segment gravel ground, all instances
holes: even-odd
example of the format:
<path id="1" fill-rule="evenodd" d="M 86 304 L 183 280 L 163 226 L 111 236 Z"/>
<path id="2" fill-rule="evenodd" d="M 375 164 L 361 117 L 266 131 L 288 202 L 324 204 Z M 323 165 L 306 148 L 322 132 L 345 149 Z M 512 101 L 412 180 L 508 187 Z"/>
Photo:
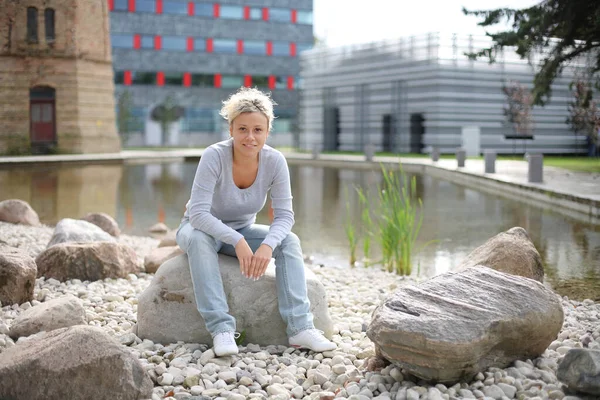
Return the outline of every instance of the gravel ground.
<path id="1" fill-rule="evenodd" d="M 505 369 L 492 368 L 478 375 L 470 382 L 461 382 L 452 386 L 427 384 L 390 365 L 378 372 L 367 372 L 363 367 L 366 358 L 374 354 L 373 344 L 365 335 L 372 311 L 380 302 L 397 288 L 415 282 L 410 278 L 404 278 L 380 270 L 359 268 L 351 269 L 331 268 L 308 265 L 325 285 L 329 298 L 329 310 L 336 328 L 333 339 L 339 347 L 336 351 L 319 354 L 280 346 L 260 346 L 251 344 L 241 347 L 239 356 L 216 358 L 208 345 L 179 343 L 165 345 L 141 340 L 129 331 L 136 322 L 137 296 L 150 284 L 153 274 L 129 275 L 127 279 L 110 279 L 94 282 L 72 280 L 62 283 L 53 279 L 37 279 L 33 302 L 20 305 L 4 305 L 0 310 L 0 351 L 15 344 L 7 334 L 12 321 L 23 311 L 44 301 L 69 294 L 79 297 L 84 303 L 88 324 L 99 326 L 126 346 L 138 357 L 155 383 L 152 399 L 216 398 L 223 399 L 268 398 L 275 399 L 303 398 L 308 399 L 346 398 L 357 400 L 380 399 L 426 399 L 430 400 L 471 398 L 486 399 L 592 399 L 566 394 L 556 376 L 557 365 L 569 349 L 577 347 L 600 348 L 600 304 L 589 300 L 578 302 L 563 298 L 565 321 L 559 336 L 539 358 L 517 362 Z M 33 257 L 37 256 L 50 240 L 54 228 L 13 225 L 0 222 L 0 242 L 23 249 Z M 133 247 L 141 259 L 159 244 L 157 239 L 123 235 L 118 240 Z"/>

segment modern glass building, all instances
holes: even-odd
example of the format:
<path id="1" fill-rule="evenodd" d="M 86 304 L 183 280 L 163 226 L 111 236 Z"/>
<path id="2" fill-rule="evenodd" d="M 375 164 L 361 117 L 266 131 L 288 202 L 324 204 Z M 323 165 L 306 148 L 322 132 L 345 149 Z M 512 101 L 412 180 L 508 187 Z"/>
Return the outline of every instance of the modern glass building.
<path id="1" fill-rule="evenodd" d="M 544 55 L 537 56 L 529 62 L 521 60 L 513 51 L 499 54 L 496 63 L 490 64 L 485 60 L 471 61 L 465 54 L 491 45 L 488 38 L 431 33 L 427 35 L 333 49 L 317 48 L 303 53 L 301 60 L 303 87 L 300 111 L 301 147 L 311 149 L 364 151 L 366 145 L 373 144 L 378 151 L 426 153 L 435 147 L 446 153 L 452 153 L 459 147 L 465 147 L 470 154 L 491 150 L 501 153 L 522 153 L 526 151 L 549 153 L 586 153 L 586 138 L 582 135 L 575 135 L 566 123 L 569 102 L 573 99 L 569 86 L 577 69 L 585 65 L 585 60 L 567 67 L 553 85 L 551 101 L 543 107 L 533 107 L 530 135 L 519 135 L 508 121 L 502 110 L 507 106 L 507 98 L 501 89 L 514 81 L 531 90 L 535 66 Z"/>
<path id="2" fill-rule="evenodd" d="M 220 140 L 228 128 L 218 113 L 222 101 L 241 86 L 250 86 L 271 92 L 277 104 L 275 112 L 277 118 L 269 141 L 275 145 L 293 145 L 297 139 L 297 114 L 299 99 L 299 53 L 313 46 L 312 0 L 235 0 L 213 1 L 161 0 L 109 0 L 110 26 L 117 103 L 126 90 L 132 101 L 131 107 L 126 107 L 131 115 L 125 129 L 128 145 L 206 145 Z M 164 103 L 167 98 L 182 109 L 182 117 L 172 124 L 169 135 L 163 135 L 159 123 L 152 119 L 152 112 L 157 105 Z M 125 108 L 117 104 L 117 111 Z"/>

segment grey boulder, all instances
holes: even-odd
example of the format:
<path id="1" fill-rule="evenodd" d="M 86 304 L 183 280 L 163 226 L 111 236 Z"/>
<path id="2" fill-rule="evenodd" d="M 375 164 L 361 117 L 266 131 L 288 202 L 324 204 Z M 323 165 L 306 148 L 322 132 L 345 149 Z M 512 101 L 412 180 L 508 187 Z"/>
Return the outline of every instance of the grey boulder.
<path id="1" fill-rule="evenodd" d="M 0 399 L 57 400 L 67 399 L 72 400 L 140 400 L 150 398 L 153 384 L 140 362 L 123 346 L 98 327 L 86 326 L 75 326 L 52 331 L 19 343 L 3 351 L 0 360 Z"/>
<path id="2" fill-rule="evenodd" d="M 526 230 L 520 227 L 513 227 L 507 231 L 499 233 L 471 252 L 467 257 L 457 268 L 458 271 L 471 267 L 475 267 L 479 265 L 494 269 L 495 270 L 536 280 L 543 283 L 544 275 L 544 271 L 541 257 L 531 240 Z"/>
<path id="3" fill-rule="evenodd" d="M 38 277 L 54 278 L 60 281 L 75 279 L 94 281 L 109 278 L 124 278 L 128 275 L 141 272 L 142 266 L 134 249 L 122 243 L 106 242 L 93 242 L 91 243 L 61 243 L 48 248 L 38 255 L 36 259 Z"/>
<path id="4" fill-rule="evenodd" d="M 0 202 L 0 221 L 16 224 L 35 226 L 41 226 L 39 216 L 27 202 L 19 199 L 9 199 Z"/>
<path id="5" fill-rule="evenodd" d="M 118 237 L 120 234 L 120 229 L 115 219 L 111 216 L 105 213 L 89 213 L 80 219 L 89 222 L 99 227 L 104 231 L 114 237 Z"/>
<path id="6" fill-rule="evenodd" d="M 82 220 L 78 220 L 67 218 L 60 220 L 56 226 L 47 248 L 60 243 L 84 243 L 104 241 L 111 242 L 116 242 L 115 238 L 103 230 L 98 226 L 92 223 Z"/>
<path id="7" fill-rule="evenodd" d="M 37 267 L 34 259 L 22 250 L 5 245 L 0 244 L 0 303 L 5 305 L 20 304 L 33 300 L 35 281 L 37 273 Z"/>
<path id="8" fill-rule="evenodd" d="M 176 238 L 176 234 L 177 230 L 171 230 L 166 233 L 166 234 L 161 240 L 159 243 L 158 247 L 166 247 L 177 246 Z"/>
<path id="9" fill-rule="evenodd" d="M 389 361 L 422 379 L 443 382 L 469 381 L 474 375 L 491 367 L 504 368 L 517 359 L 530 359 L 541 355 L 558 334 L 562 326 L 564 315 L 559 297 L 539 282 L 531 279 L 504 273 L 484 267 L 468 268 L 461 272 L 443 274 L 417 285 L 402 288 L 383 302 L 373 313 L 373 318 L 366 335 L 374 342 L 379 354 Z"/>
<path id="10" fill-rule="evenodd" d="M 558 366 L 557 374 L 557 378 L 567 386 L 571 390 L 587 394 L 597 395 L 600 396 L 600 350 L 596 350 L 575 348 L 568 351 Z"/>
<path id="11" fill-rule="evenodd" d="M 35 306 L 26 310 L 17 317 L 13 322 L 11 326 L 9 335 L 14 338 L 18 338 L 24 336 L 29 336 L 44 331 L 48 332 L 53 330 L 76 325 L 83 325 L 87 324 L 85 311 L 81 300 L 73 295 L 68 295 L 60 298 L 53 299 Z"/>
<path id="12" fill-rule="evenodd" d="M 211 335 L 206 329 L 203 319 L 197 310 L 187 256 L 183 254 L 167 261 L 159 268 L 150 285 L 138 298 L 138 307 L 137 322 L 134 332 L 141 338 L 161 343 L 173 343 L 179 341 L 195 343 L 212 343 Z M 219 255 L 220 270 L 231 316 L 236 318 L 238 332 L 246 331 L 246 342 L 262 345 L 277 344 L 288 345 L 286 326 L 279 313 L 276 290 L 275 271 L 273 264 L 269 265 L 264 276 L 257 281 L 252 281 L 242 276 L 237 258 Z M 329 315 L 325 290 L 312 271 L 306 269 L 306 275 L 308 294 L 314 319 L 315 327 L 323 331 L 329 338 L 333 333 L 333 326 Z"/>

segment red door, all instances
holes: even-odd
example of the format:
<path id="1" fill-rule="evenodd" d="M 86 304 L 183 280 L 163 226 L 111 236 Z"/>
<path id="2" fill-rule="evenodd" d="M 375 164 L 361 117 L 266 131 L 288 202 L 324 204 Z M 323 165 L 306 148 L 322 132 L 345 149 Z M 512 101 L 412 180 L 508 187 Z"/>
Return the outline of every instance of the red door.
<path id="1" fill-rule="evenodd" d="M 56 143 L 55 114 L 55 108 L 54 89 L 50 88 L 35 88 L 30 90 L 30 135 L 32 148 L 38 145 L 46 145 Z"/>

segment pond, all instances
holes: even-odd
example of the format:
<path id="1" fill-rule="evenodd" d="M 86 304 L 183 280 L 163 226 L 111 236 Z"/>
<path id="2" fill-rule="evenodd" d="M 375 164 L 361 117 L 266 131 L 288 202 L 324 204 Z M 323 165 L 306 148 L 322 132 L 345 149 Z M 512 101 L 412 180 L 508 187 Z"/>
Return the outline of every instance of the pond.
<path id="1" fill-rule="evenodd" d="M 413 274 L 424 278 L 452 270 L 471 251 L 491 237 L 514 226 L 521 226 L 527 230 L 541 256 L 545 266 L 547 284 L 560 294 L 576 299 L 590 298 L 600 301 L 600 225 L 564 216 L 549 210 L 481 192 L 426 175 L 417 174 L 417 194 L 423 201 L 423 223 L 417 247 L 431 241 L 436 241 L 414 256 Z M 148 235 L 148 228 L 160 220 L 172 228 L 177 228 L 188 200 L 197 162 L 176 163 L 39 166 L 0 168 L 0 200 L 18 198 L 27 201 L 38 213 L 43 223 L 53 225 L 65 217 L 78 218 L 89 212 L 104 212 L 114 216 L 125 234 Z M 347 219 L 346 202 L 350 203 L 350 213 L 358 223 L 360 211 L 354 190 L 357 186 L 367 188 L 373 194 L 381 180 L 381 174 L 376 171 L 291 165 L 290 169 L 296 221 L 294 230 L 301 238 L 305 254 L 313 256 L 314 262 L 331 267 L 349 268 L 349 248 L 343 227 Z M 266 208 L 258 215 L 258 223 L 269 223 Z"/>

